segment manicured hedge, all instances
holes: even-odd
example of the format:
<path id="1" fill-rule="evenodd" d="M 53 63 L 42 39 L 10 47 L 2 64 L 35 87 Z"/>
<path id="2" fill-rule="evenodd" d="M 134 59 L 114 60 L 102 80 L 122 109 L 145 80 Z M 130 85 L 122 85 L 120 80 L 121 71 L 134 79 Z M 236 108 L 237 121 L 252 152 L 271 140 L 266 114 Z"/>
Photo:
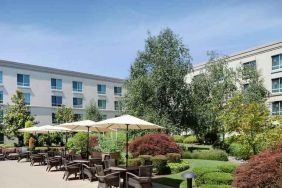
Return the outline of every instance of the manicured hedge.
<path id="1" fill-rule="evenodd" d="M 137 158 L 133 158 L 135 159 L 128 159 L 128 166 L 140 166 L 141 164 L 141 159 Z"/>
<path id="2" fill-rule="evenodd" d="M 183 143 L 183 140 L 186 138 L 184 136 L 178 135 L 173 135 L 173 138 L 176 143 Z"/>
<path id="3" fill-rule="evenodd" d="M 233 178 L 232 174 L 228 173 L 220 172 L 212 172 L 204 174 L 203 179 L 204 177 L 204 183 L 207 184 L 219 185 L 222 184 L 228 185 L 232 183 Z"/>
<path id="4" fill-rule="evenodd" d="M 236 171 L 237 165 L 235 164 L 223 164 L 216 167 L 222 172 L 229 173 L 234 173 L 235 169 Z"/>
<path id="5" fill-rule="evenodd" d="M 167 163 L 167 157 L 163 155 L 157 155 L 152 158 L 154 169 L 155 167 L 155 172 L 159 175 L 161 175 L 170 174 L 171 172 L 170 168 Z"/>
<path id="6" fill-rule="evenodd" d="M 204 179 L 204 175 L 208 173 L 214 172 L 218 172 L 219 170 L 216 168 L 201 167 L 197 167 L 193 169 L 193 171 L 196 175 L 195 181 L 198 186 L 199 186 L 205 183 Z"/>
<path id="7" fill-rule="evenodd" d="M 228 157 L 227 153 L 222 150 L 210 150 L 206 151 L 202 150 L 204 151 L 199 151 L 189 152 L 187 151 L 182 153 L 182 158 L 187 159 L 200 159 L 211 160 L 228 161 Z"/>
<path id="8" fill-rule="evenodd" d="M 141 160 L 141 164 L 144 164 L 145 163 L 145 159 L 146 160 L 152 161 L 152 156 L 150 155 L 140 155 L 137 157 Z"/>
<path id="9" fill-rule="evenodd" d="M 168 165 L 170 168 L 172 173 L 178 173 L 186 170 L 189 169 L 189 165 L 188 161 L 184 161 L 182 160 L 181 162 L 173 163 L 168 163 Z"/>
<path id="10" fill-rule="evenodd" d="M 189 144 L 194 143 L 198 142 L 197 141 L 197 140 L 196 136 L 192 135 L 188 136 L 183 140 L 183 143 Z"/>
<path id="11" fill-rule="evenodd" d="M 232 188 L 232 186 L 228 185 L 216 185 L 208 184 L 204 184 L 199 187 L 200 188 Z"/>
<path id="12" fill-rule="evenodd" d="M 180 162 L 181 158 L 181 155 L 177 153 L 168 153 L 166 156 L 168 160 L 168 162 L 175 163 Z"/>

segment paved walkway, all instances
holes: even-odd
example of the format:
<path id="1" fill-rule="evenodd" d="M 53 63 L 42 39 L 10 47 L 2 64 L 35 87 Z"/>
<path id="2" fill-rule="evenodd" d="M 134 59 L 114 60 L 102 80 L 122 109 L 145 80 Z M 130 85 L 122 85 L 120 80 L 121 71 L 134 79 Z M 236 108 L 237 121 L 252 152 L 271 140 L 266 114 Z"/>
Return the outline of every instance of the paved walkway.
<path id="1" fill-rule="evenodd" d="M 28 162 L 22 162 L 18 163 L 15 161 L 0 161 L 0 187 L 3 188 L 53 188 L 93 188 L 97 188 L 97 182 L 91 182 L 87 180 L 81 180 L 77 179 L 66 181 L 62 179 L 63 175 L 63 171 L 45 172 L 46 166 L 30 166 Z M 165 186 L 161 185 L 154 184 L 153 187 L 156 188 L 166 188 Z"/>

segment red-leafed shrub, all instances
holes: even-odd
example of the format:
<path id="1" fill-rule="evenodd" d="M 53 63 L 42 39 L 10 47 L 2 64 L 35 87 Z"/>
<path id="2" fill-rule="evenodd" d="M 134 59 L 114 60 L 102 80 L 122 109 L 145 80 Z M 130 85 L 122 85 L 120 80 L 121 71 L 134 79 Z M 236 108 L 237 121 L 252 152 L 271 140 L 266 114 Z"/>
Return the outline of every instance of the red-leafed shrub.
<path id="1" fill-rule="evenodd" d="M 134 155 L 132 156 L 147 155 L 165 155 L 168 153 L 180 153 L 181 151 L 174 140 L 169 136 L 165 134 L 159 133 L 154 133 L 150 134 L 147 134 L 142 137 L 139 137 L 132 141 L 129 146 L 129 151 Z"/>
<path id="2" fill-rule="evenodd" d="M 94 136 L 93 136 L 89 138 L 89 147 L 91 148 L 95 148 L 98 144 L 98 138 Z"/>
<path id="3" fill-rule="evenodd" d="M 243 188 L 281 188 L 282 186 L 282 142 L 276 146 L 272 148 L 266 150 L 254 156 L 245 164 L 243 164 L 239 167 L 237 169 L 235 173 L 235 178 L 232 184 L 234 187 Z"/>

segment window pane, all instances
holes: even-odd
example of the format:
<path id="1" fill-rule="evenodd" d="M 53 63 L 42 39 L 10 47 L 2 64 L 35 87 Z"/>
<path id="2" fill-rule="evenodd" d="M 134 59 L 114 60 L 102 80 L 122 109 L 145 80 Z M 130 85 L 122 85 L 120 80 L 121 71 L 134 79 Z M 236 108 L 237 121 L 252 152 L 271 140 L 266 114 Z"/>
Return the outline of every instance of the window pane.
<path id="1" fill-rule="evenodd" d="M 98 108 L 101 109 L 106 109 L 106 100 L 98 100 Z"/>
<path id="2" fill-rule="evenodd" d="M 279 69 L 279 55 L 275 55 L 277 56 L 273 56 L 272 59 L 272 70 Z"/>
<path id="3" fill-rule="evenodd" d="M 23 75 L 21 74 L 17 74 L 17 85 L 18 85 L 22 86 L 23 84 Z"/>
<path id="4" fill-rule="evenodd" d="M 279 79 L 273 79 L 272 82 L 272 92 L 274 93 L 279 92 Z"/>
<path id="5" fill-rule="evenodd" d="M 272 114 L 274 115 L 278 115 L 279 113 L 279 102 L 273 102 L 272 105 Z"/>
<path id="6" fill-rule="evenodd" d="M 73 107 L 78 108 L 82 108 L 83 104 L 83 99 L 81 98 L 73 98 Z"/>
<path id="7" fill-rule="evenodd" d="M 81 114 L 74 114 L 74 121 L 79 121 L 83 120 L 83 115 Z"/>
<path id="8" fill-rule="evenodd" d="M 106 120 L 107 119 L 107 115 L 103 114 L 102 116 L 102 120 Z"/>
<path id="9" fill-rule="evenodd" d="M 52 96 L 52 106 L 61 106 L 62 104 L 62 96 Z"/>
<path id="10" fill-rule="evenodd" d="M 59 79 L 52 78 L 51 81 L 51 89 L 60 90 L 62 90 L 62 81 L 63 80 Z"/>
<path id="11" fill-rule="evenodd" d="M 0 91 L 0 104 L 3 104 L 3 91 Z"/>
<path id="12" fill-rule="evenodd" d="M 24 99 L 24 101 L 26 105 L 30 105 L 30 93 L 23 93 Z"/>
<path id="13" fill-rule="evenodd" d="M 24 86 L 30 86 L 30 79 L 29 75 L 23 75 Z"/>
<path id="14" fill-rule="evenodd" d="M 52 113 L 52 123 L 57 123 L 56 118 L 56 117 L 55 113 Z"/>
<path id="15" fill-rule="evenodd" d="M 3 82 L 3 73 L 4 72 L 0 71 L 0 84 L 4 83 Z"/>
<path id="16" fill-rule="evenodd" d="M 82 92 L 82 82 L 73 81 L 73 91 L 80 92 Z"/>
<path id="17" fill-rule="evenodd" d="M 106 94 L 106 85 L 104 85 L 98 84 L 97 90 L 98 88 L 98 94 Z"/>
<path id="18" fill-rule="evenodd" d="M 3 123 L 4 111 L 2 110 L 0 110 L 0 123 Z"/>
<path id="19" fill-rule="evenodd" d="M 114 94 L 117 95 L 121 96 L 122 94 L 122 87 L 114 87 Z"/>

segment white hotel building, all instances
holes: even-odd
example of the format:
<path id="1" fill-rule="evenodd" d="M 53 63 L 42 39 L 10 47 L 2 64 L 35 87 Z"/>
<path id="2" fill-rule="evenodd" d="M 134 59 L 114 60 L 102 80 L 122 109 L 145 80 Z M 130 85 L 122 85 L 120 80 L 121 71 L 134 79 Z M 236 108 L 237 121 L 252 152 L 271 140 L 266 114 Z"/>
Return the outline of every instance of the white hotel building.
<path id="1" fill-rule="evenodd" d="M 265 88 L 269 91 L 270 94 L 268 98 L 267 102 L 273 115 L 277 115 L 278 114 L 282 115 L 282 41 L 275 42 L 249 49 L 233 54 L 229 55 L 228 65 L 235 70 L 240 66 L 249 65 L 253 65 L 261 75 L 263 79 Z M 190 82 L 194 76 L 201 74 L 204 70 L 205 64 L 206 63 L 194 66 L 194 72 L 188 75 L 187 76 L 187 82 Z M 242 89 L 248 87 L 248 83 L 246 79 Z"/>
<path id="2" fill-rule="evenodd" d="M 0 124 L 3 120 L 3 110 L 7 104 L 11 104 L 11 98 L 16 92 L 16 90 L 21 90 L 24 94 L 26 104 L 30 106 L 31 113 L 35 116 L 35 121 L 42 125 L 55 123 L 54 119 L 54 115 L 58 106 L 65 105 L 73 108 L 76 120 L 83 119 L 86 105 L 93 101 L 97 104 L 102 113 L 104 119 L 117 116 L 119 112 L 119 101 L 124 93 L 123 84 L 124 80 L 116 78 L 95 75 L 46 67 L 13 62 L 0 60 L 0 104 L 1 108 L 0 113 Z M 2 135 L 0 133 L 0 143 L 6 143 L 7 139 Z"/>

